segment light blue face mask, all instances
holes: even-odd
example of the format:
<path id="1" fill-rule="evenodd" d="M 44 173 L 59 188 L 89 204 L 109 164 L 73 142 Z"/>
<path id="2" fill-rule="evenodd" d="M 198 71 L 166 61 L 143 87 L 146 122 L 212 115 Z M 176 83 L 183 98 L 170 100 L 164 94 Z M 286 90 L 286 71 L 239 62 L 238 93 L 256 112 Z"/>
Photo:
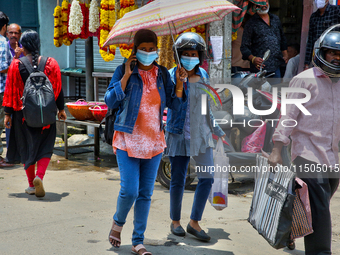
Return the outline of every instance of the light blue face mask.
<path id="1" fill-rule="evenodd" d="M 136 55 L 137 60 L 143 65 L 146 66 L 150 66 L 158 57 L 158 55 L 156 51 L 148 52 L 143 51 L 138 49 Z"/>
<path id="2" fill-rule="evenodd" d="M 193 57 L 181 56 L 181 62 L 184 68 L 188 71 L 190 71 L 194 69 L 196 65 L 198 65 L 200 62 L 198 57 Z"/>

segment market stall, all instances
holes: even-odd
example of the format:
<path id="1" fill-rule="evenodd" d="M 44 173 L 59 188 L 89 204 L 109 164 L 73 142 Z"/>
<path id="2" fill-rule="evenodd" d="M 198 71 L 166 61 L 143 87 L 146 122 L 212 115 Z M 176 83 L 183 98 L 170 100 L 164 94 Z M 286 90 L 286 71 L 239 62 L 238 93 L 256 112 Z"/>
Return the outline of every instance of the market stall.
<path id="1" fill-rule="evenodd" d="M 106 40 L 110 30 L 118 19 L 122 18 L 125 14 L 138 8 L 137 3 L 133 0 L 101 0 L 99 4 L 99 0 L 63 0 L 61 4 L 58 0 L 54 13 L 54 46 L 59 47 L 62 45 L 70 46 L 75 39 L 92 39 L 94 36 L 98 38 L 98 42 L 100 54 L 103 59 L 108 62 L 114 60 L 117 48 L 119 48 L 120 53 L 124 58 L 128 58 L 132 51 L 133 44 L 127 45 L 128 44 L 111 45 L 103 48 L 103 45 Z M 174 67 L 174 62 L 172 48 L 172 41 L 170 36 L 159 37 L 158 45 L 160 50 L 159 63 L 169 68 Z M 201 25 L 184 31 L 185 32 L 189 31 L 199 33 L 204 39 L 206 36 L 206 25 Z M 147 4 L 153 1 L 151 0 Z"/>

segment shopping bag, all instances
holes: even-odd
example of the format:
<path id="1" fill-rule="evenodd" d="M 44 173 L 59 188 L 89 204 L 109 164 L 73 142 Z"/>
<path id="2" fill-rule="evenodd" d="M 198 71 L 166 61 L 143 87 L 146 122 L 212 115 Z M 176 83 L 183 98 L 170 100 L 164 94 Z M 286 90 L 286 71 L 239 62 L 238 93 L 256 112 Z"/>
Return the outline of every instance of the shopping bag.
<path id="1" fill-rule="evenodd" d="M 217 210 L 222 210 L 227 207 L 228 201 L 228 177 L 229 172 L 228 169 L 229 163 L 229 159 L 224 151 L 223 140 L 220 138 L 217 143 L 216 148 L 214 151 L 214 166 L 213 170 L 214 174 L 214 182 L 210 191 L 209 200 L 212 206 Z"/>
<path id="2" fill-rule="evenodd" d="M 310 207 L 309 196 L 307 184 L 300 179 L 296 178 L 296 182 L 301 188 L 295 190 L 297 195 L 294 201 L 293 209 L 292 222 L 292 228 L 291 239 L 295 239 L 298 238 L 303 237 L 312 233 L 313 233 L 312 222 L 311 208 Z"/>
<path id="3" fill-rule="evenodd" d="M 263 236 L 271 246 L 277 249 L 286 247 L 287 241 L 289 241 L 292 227 L 292 221 L 293 205 L 295 197 L 295 174 L 288 169 L 278 165 L 271 172 L 269 166 L 268 159 L 259 155 L 257 158 L 257 170 L 255 174 L 255 183 L 254 192 L 248 219 L 249 223 L 257 230 L 259 234 Z"/>

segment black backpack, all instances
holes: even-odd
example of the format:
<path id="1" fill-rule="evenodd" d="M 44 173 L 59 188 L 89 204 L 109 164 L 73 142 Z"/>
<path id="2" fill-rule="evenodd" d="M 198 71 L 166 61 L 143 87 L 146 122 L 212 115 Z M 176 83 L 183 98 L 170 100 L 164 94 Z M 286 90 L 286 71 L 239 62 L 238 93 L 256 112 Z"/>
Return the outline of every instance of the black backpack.
<path id="1" fill-rule="evenodd" d="M 106 115 L 102 121 L 101 121 L 99 129 L 103 142 L 110 144 L 108 145 L 112 145 L 113 136 L 114 132 L 114 124 L 118 110 L 120 108 L 111 109 L 109 108 Z M 167 68 L 163 66 L 159 66 L 162 71 L 162 76 L 164 84 L 168 83 L 167 82 L 167 77 L 166 73 L 168 72 Z M 123 76 L 125 73 L 125 63 L 123 63 Z M 103 131 L 102 127 L 102 124 L 105 124 L 105 128 Z"/>
<path id="2" fill-rule="evenodd" d="M 29 60 L 25 57 L 20 58 L 21 63 L 22 62 L 29 73 L 29 77 L 27 79 L 25 83 L 22 100 L 23 106 L 23 114 L 28 126 L 36 128 L 39 128 L 55 123 L 56 121 L 57 108 L 52 84 L 44 73 L 44 69 L 47 61 L 47 57 L 42 56 L 37 70 L 35 71 Z"/>

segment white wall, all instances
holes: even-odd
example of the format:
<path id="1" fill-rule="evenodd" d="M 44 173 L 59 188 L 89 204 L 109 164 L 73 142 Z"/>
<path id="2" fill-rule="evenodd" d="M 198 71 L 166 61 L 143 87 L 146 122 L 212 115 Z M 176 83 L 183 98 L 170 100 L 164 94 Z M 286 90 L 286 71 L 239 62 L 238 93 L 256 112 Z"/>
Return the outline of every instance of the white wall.
<path id="1" fill-rule="evenodd" d="M 56 0 L 38 0 L 38 8 L 40 27 L 41 52 L 41 54 L 47 56 L 55 58 L 58 61 L 60 68 L 63 68 L 75 65 L 74 50 L 74 45 L 68 46 L 70 47 L 64 45 L 60 47 L 55 47 L 53 43 L 54 31 L 54 20 L 53 13 L 56 6 Z"/>
<path id="2" fill-rule="evenodd" d="M 38 0 L 38 8 L 40 28 L 41 51 L 41 55 L 52 57 L 56 59 L 61 69 L 68 67 L 75 67 L 75 45 L 67 46 L 63 45 L 60 47 L 55 47 L 53 42 L 54 32 L 54 18 L 53 14 L 57 2 L 54 0 Z M 63 76 L 63 87 L 65 95 L 69 95 L 69 79 Z"/>

